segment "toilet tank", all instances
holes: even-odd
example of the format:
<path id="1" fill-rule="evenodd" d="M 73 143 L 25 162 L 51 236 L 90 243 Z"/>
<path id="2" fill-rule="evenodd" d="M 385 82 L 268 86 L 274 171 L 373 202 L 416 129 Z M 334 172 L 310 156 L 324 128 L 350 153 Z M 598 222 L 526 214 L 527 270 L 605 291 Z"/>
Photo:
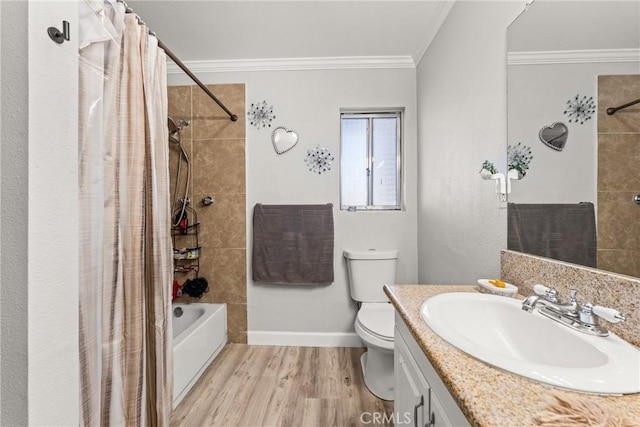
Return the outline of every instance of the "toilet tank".
<path id="1" fill-rule="evenodd" d="M 367 250 L 344 250 L 343 255 L 347 261 L 347 267 L 351 298 L 356 301 L 363 302 L 384 302 L 389 300 L 383 290 L 383 285 L 388 284 L 395 284 L 396 280 L 396 275 L 398 252 L 397 250 L 382 249 L 371 249 Z"/>

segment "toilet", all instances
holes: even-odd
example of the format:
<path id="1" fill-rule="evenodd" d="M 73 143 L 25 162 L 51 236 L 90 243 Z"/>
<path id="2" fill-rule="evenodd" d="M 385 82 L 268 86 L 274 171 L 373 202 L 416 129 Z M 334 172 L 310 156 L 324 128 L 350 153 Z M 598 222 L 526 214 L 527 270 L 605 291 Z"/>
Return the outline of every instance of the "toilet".
<path id="1" fill-rule="evenodd" d="M 361 363 L 365 384 L 372 393 L 383 400 L 394 400 L 394 392 L 393 352 L 394 346 L 394 309 L 383 290 L 383 284 L 395 284 L 398 250 L 384 250 L 370 249 L 368 250 L 344 250 L 343 255 L 347 261 L 348 278 L 351 298 L 361 304 L 355 322 L 355 331 L 368 349 L 361 357 Z"/>

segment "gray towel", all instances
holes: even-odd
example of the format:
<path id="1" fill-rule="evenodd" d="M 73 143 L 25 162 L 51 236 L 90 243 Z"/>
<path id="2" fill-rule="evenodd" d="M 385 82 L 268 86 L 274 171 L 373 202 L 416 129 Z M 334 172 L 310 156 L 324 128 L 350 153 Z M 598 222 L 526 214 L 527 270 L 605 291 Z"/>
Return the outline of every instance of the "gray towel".
<path id="1" fill-rule="evenodd" d="M 333 205 L 268 205 L 256 204 L 254 208 L 253 221 L 253 241 L 252 278 L 255 283 L 270 284 L 328 284 L 334 281 L 333 259 L 334 243 Z"/>
<path id="2" fill-rule="evenodd" d="M 508 203 L 508 249 L 591 267 L 597 267 L 597 247 L 594 205 L 589 202 L 582 202 L 578 204 L 524 204 Z"/>

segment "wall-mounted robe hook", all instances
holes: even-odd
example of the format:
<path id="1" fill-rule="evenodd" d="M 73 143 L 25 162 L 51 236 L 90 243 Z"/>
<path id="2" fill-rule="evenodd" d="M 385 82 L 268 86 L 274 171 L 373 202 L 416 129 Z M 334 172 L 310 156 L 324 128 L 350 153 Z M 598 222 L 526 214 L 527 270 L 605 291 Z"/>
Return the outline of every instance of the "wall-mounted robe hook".
<path id="1" fill-rule="evenodd" d="M 68 41 L 70 40 L 70 25 L 68 21 L 63 21 L 63 30 L 62 32 L 55 27 L 50 27 L 46 30 L 49 36 L 54 42 L 60 44 L 64 43 L 65 40 Z"/>

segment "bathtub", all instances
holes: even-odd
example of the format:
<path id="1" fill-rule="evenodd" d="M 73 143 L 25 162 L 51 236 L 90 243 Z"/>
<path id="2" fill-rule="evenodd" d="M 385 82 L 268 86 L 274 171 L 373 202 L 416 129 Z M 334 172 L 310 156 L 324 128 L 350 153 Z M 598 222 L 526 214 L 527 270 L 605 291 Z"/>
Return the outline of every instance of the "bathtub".
<path id="1" fill-rule="evenodd" d="M 173 408 L 175 408 L 218 354 L 227 342 L 227 319 L 226 304 L 214 304 L 194 303 L 192 304 L 172 304 L 172 312 L 174 373 Z M 176 308 L 181 308 L 183 312 L 181 317 L 176 317 Z"/>

